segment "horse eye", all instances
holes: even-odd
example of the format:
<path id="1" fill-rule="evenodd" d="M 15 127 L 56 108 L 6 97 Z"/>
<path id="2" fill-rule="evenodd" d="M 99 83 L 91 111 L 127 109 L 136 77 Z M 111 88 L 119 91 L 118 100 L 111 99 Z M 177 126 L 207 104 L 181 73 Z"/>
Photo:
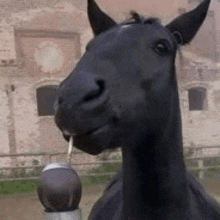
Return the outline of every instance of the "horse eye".
<path id="1" fill-rule="evenodd" d="M 160 55 L 164 55 L 168 53 L 169 51 L 169 47 L 170 49 L 169 44 L 169 43 L 165 41 L 160 41 L 155 44 L 153 50 L 154 48 L 154 51 Z"/>

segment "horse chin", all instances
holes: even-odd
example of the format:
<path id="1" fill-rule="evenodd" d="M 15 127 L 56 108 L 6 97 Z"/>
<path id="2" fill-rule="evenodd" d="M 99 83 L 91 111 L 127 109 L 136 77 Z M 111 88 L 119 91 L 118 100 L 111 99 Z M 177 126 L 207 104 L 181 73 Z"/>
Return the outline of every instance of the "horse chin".
<path id="1" fill-rule="evenodd" d="M 79 145 L 75 145 L 73 146 L 80 150 L 88 154 L 96 156 L 94 155 L 98 155 L 102 153 L 103 151 L 103 149 L 96 146 L 93 147 L 95 148 L 90 148 L 83 146 Z"/>
<path id="2" fill-rule="evenodd" d="M 116 138 L 115 137 L 115 127 L 112 123 L 107 123 L 95 129 L 91 129 L 90 131 L 82 133 L 72 132 L 71 132 L 70 128 L 69 130 L 65 129 L 62 130 L 63 136 L 66 141 L 69 142 L 71 135 L 73 138 L 73 147 L 74 147 L 92 155 L 97 155 L 108 149 L 114 149 L 118 147 L 119 146 L 117 141 L 114 141 L 118 139 Z"/>
<path id="3" fill-rule="evenodd" d="M 77 135 L 73 137 L 73 147 L 77 148 L 77 149 L 81 150 L 86 153 L 93 155 L 97 155 L 108 149 L 114 149 L 118 147 L 118 146 L 111 142 L 111 134 L 107 133 L 103 133 L 99 135 Z M 70 139 L 70 135 L 65 135 L 63 134 L 64 139 L 69 142 Z"/>

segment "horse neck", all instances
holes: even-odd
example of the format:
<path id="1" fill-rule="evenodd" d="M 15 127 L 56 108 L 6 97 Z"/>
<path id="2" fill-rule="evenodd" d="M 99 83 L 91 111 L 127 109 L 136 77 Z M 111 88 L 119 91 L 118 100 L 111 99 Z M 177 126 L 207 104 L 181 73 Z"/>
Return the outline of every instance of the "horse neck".
<path id="1" fill-rule="evenodd" d="M 185 209 L 187 205 L 187 189 L 186 172 L 183 159 L 182 144 L 181 122 L 177 87 L 173 93 L 171 104 L 170 115 L 165 129 L 158 138 L 149 139 L 138 146 L 127 148 L 126 147 L 122 148 L 123 160 L 123 196 L 124 206 L 123 211 L 125 220 L 144 219 L 147 215 L 147 219 L 168 219 L 167 217 L 176 210 Z"/>

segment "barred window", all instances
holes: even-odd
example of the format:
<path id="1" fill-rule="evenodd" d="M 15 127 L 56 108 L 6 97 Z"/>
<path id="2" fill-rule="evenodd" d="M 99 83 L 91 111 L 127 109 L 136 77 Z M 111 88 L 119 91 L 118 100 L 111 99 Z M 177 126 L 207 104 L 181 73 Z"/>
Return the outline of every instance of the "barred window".
<path id="1" fill-rule="evenodd" d="M 207 94 L 206 88 L 200 87 L 193 87 L 195 88 L 190 88 L 188 91 L 189 108 L 190 111 L 201 110 L 207 110 Z"/>
<path id="2" fill-rule="evenodd" d="M 37 98 L 38 116 L 47 116 L 54 115 L 54 107 L 53 109 L 55 99 L 56 99 L 58 87 L 57 85 L 48 85 L 44 86 L 37 88 L 36 93 Z"/>

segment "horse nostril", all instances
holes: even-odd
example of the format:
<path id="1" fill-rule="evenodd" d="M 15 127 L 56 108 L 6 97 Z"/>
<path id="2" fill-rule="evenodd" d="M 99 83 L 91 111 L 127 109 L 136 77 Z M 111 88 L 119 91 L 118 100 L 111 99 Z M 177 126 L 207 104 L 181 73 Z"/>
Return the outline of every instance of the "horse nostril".
<path id="1" fill-rule="evenodd" d="M 61 105 L 63 103 L 64 99 L 63 97 L 59 97 L 58 100 L 58 105 Z"/>
<path id="2" fill-rule="evenodd" d="M 84 97 L 83 101 L 85 102 L 92 101 L 92 100 L 97 98 L 101 96 L 105 89 L 105 82 L 102 80 L 97 80 L 97 82 L 96 80 L 97 88 L 93 90 L 92 90 Z"/>

